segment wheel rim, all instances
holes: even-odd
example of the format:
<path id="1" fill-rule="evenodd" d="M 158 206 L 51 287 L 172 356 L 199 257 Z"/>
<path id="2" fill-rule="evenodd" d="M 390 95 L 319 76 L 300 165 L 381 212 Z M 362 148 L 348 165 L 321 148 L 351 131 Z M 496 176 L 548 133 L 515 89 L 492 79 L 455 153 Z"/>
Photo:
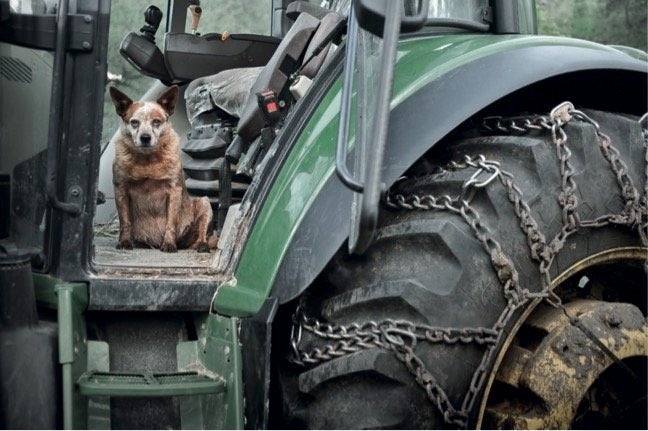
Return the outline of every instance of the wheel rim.
<path id="1" fill-rule="evenodd" d="M 536 302 L 519 318 L 504 343 L 488 382 L 478 417 L 478 427 L 501 428 L 587 428 L 597 423 L 607 427 L 646 427 L 645 400 L 645 372 L 648 355 L 648 328 L 644 306 L 642 310 L 632 303 L 645 303 L 645 280 L 642 299 L 611 302 L 603 297 L 586 299 L 573 297 L 566 305 L 569 315 L 578 317 L 626 366 L 617 364 L 580 330 L 572 325 L 562 310 Z M 592 284 L 588 289 L 598 288 L 600 281 L 581 276 L 586 272 L 591 272 L 598 268 L 619 268 L 624 265 L 635 265 L 631 275 L 646 278 L 638 262 L 646 262 L 648 250 L 644 248 L 620 248 L 596 254 L 574 265 L 555 278 L 551 288 L 558 290 L 566 289 L 577 280 Z M 630 384 L 627 376 L 625 384 L 617 385 L 627 366 L 639 377 L 639 383 Z M 633 415 L 640 420 L 635 425 L 630 416 L 638 407 L 644 413 Z M 608 290 L 619 290 L 612 286 L 608 286 Z M 608 285 L 612 278 L 606 277 Z"/>

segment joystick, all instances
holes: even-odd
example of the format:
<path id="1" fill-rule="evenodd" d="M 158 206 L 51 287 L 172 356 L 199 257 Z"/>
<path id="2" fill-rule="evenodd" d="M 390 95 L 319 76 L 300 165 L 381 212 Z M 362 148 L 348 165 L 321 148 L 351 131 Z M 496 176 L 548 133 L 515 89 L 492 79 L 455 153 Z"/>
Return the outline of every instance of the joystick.
<path id="1" fill-rule="evenodd" d="M 161 10 L 157 6 L 151 5 L 144 11 L 144 16 L 146 24 L 140 29 L 143 37 L 150 41 L 154 43 L 155 41 L 155 34 L 159 27 L 163 14 Z"/>

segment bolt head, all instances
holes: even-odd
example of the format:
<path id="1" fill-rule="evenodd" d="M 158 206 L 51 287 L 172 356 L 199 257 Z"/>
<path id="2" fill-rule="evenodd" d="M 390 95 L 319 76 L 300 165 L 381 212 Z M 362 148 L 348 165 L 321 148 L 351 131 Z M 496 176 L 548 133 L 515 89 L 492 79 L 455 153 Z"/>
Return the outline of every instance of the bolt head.
<path id="1" fill-rule="evenodd" d="M 606 316 L 605 320 L 609 327 L 612 328 L 616 328 L 620 326 L 623 322 L 623 320 L 620 316 L 613 314 L 609 314 L 611 315 Z"/>

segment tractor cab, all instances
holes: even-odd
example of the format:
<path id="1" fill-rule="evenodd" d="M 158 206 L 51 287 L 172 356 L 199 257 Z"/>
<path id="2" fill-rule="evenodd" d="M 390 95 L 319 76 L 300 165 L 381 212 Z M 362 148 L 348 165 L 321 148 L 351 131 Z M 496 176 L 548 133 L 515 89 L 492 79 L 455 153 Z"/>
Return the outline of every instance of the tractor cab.
<path id="1" fill-rule="evenodd" d="M 98 207 L 96 219 L 95 262 L 100 267 L 137 266 L 182 267 L 201 268 L 211 273 L 223 271 L 229 259 L 236 235 L 228 230 L 240 228 L 241 213 L 239 206 L 250 184 L 295 104 L 306 94 L 320 70 L 329 64 L 346 31 L 345 5 L 342 1 L 326 7 L 303 1 L 283 4 L 277 1 L 273 6 L 272 33 L 280 37 L 259 34 L 201 33 L 201 16 L 209 14 L 209 8 L 219 5 L 197 2 L 181 7 L 173 4 L 168 11 L 168 32 L 158 36 L 163 49 L 157 48 L 155 36 L 164 13 L 152 4 L 144 14 L 145 23 L 139 32 L 129 32 L 120 43 L 120 54 L 140 73 L 157 79 L 147 96 L 153 98 L 165 85 L 180 84 L 181 101 L 172 120 L 174 127 L 181 137 L 181 156 L 188 190 L 192 196 L 207 196 L 212 204 L 215 229 L 223 239 L 213 258 L 182 251 L 176 256 L 153 259 L 148 251 L 130 254 L 116 251 L 109 232 L 115 232 L 117 219 L 112 188 L 112 160 L 114 156 L 114 144 L 110 142 L 101 158 L 99 188 L 106 198 L 106 203 Z M 188 14 L 191 18 L 191 29 L 182 27 Z M 226 223 L 228 213 L 232 220 Z"/>

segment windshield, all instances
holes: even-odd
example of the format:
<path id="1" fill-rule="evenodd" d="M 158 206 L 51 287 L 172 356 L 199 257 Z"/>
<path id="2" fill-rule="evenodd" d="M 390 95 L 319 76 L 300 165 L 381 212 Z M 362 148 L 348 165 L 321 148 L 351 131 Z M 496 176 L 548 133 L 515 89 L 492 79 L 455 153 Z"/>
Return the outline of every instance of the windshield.
<path id="1" fill-rule="evenodd" d="M 484 14 L 488 7 L 488 0 L 464 0 L 460 1 L 452 0 L 430 0 L 430 5 L 428 13 L 428 18 L 449 18 L 464 19 L 479 22 L 483 22 Z M 414 8 L 414 12 L 409 13 L 414 14 L 418 4 L 417 0 L 405 1 L 407 7 Z"/>
<path id="2" fill-rule="evenodd" d="M 0 45 L 0 201 L 0 239 L 7 237 L 20 247 L 38 255 L 43 251 L 47 215 L 46 180 L 48 153 L 47 151 L 53 62 L 52 52 L 24 47 L 2 41 Z M 25 15 L 41 15 L 46 12 L 45 8 L 32 7 L 31 2 L 11 1 L 11 11 Z"/>
<path id="3" fill-rule="evenodd" d="M 488 6 L 488 0 L 430 0 L 430 5 L 428 14 L 428 18 L 454 18 L 470 20 L 481 22 L 484 16 L 484 12 Z M 342 13 L 347 14 L 352 0 L 323 0 L 320 6 Z M 418 9 L 421 0 L 404 0 L 404 11 L 406 15 L 414 15 Z"/>

